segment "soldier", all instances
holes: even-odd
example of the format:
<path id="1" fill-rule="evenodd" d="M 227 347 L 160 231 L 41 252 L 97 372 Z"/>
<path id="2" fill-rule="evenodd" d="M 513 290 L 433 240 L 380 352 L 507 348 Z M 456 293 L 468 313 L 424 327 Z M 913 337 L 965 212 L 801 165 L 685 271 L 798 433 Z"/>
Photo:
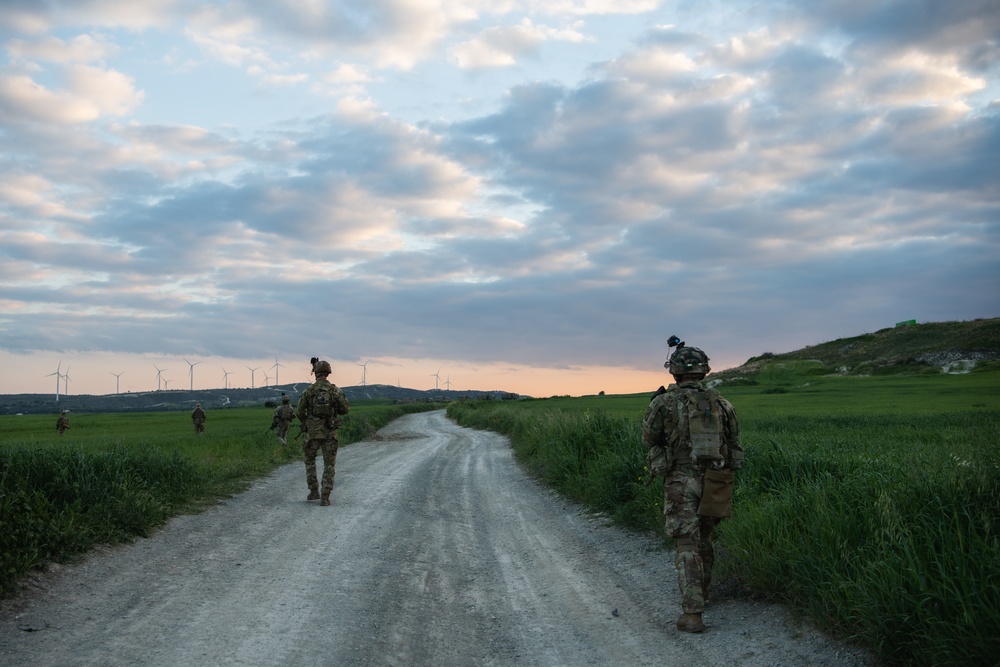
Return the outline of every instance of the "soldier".
<path id="1" fill-rule="evenodd" d="M 60 436 L 62 436 L 66 430 L 70 428 L 68 415 L 70 410 L 62 410 L 59 417 L 57 419 L 56 428 Z"/>
<path id="2" fill-rule="evenodd" d="M 710 371 L 707 355 L 701 349 L 690 347 L 673 335 L 668 344 L 678 347 L 664 365 L 674 377 L 675 383 L 665 389 L 661 387 L 648 406 L 643 422 L 643 442 L 649 449 L 647 460 L 652 476 L 664 475 L 664 509 L 666 533 L 675 540 L 675 562 L 682 601 L 682 612 L 675 626 L 683 632 L 701 632 L 706 629 L 702 617 L 708 595 L 714 558 L 712 531 L 722 519 L 731 516 L 733 471 L 742 468 L 744 453 L 739 441 L 739 425 L 732 405 L 714 389 L 707 389 L 702 381 Z"/>
<path id="3" fill-rule="evenodd" d="M 196 434 L 200 434 L 204 432 L 205 428 L 206 414 L 198 402 L 191 414 Z"/>
<path id="4" fill-rule="evenodd" d="M 335 467 L 338 445 L 337 428 L 342 424 L 338 416 L 348 414 L 350 406 L 342 390 L 327 380 L 332 371 L 328 361 L 313 360 L 313 371 L 317 380 L 302 393 L 297 405 L 296 416 L 307 428 L 303 451 L 309 495 L 306 500 L 321 499 L 320 506 L 327 506 L 331 504 L 329 498 L 334 483 Z M 319 449 L 323 451 L 324 467 L 322 482 L 322 496 L 319 491 L 316 467 L 316 456 Z"/>
<path id="5" fill-rule="evenodd" d="M 295 416 L 295 412 L 290 404 L 290 400 L 286 394 L 282 393 L 281 404 L 274 410 L 273 422 L 276 432 L 276 437 L 283 447 L 287 445 L 287 436 L 289 428 Z"/>

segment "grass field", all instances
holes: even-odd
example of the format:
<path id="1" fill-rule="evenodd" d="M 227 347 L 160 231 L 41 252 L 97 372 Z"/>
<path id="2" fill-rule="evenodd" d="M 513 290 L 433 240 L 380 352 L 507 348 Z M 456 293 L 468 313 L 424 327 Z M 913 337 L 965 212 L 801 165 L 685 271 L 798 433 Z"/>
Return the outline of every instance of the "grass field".
<path id="1" fill-rule="evenodd" d="M 824 629 L 872 648 L 886 663 L 929 666 L 997 664 L 1000 647 L 1000 373 L 995 369 L 963 375 L 840 377 L 818 375 L 811 361 L 771 365 L 751 384 L 720 388 L 738 410 L 747 460 L 736 482 L 734 518 L 720 525 L 717 576 L 754 595 L 785 602 Z M 240 490 L 281 463 L 299 460 L 299 447 L 280 448 L 267 430 L 272 410 L 261 408 L 210 411 L 205 435 L 195 436 L 188 413 L 72 415 L 71 430 L 61 438 L 54 431 L 55 416 L 0 417 L 0 590 L 10 592 L 21 576 L 46 562 L 66 560 L 97 545 L 141 536 L 176 513 L 191 511 Z M 566 496 L 635 530 L 662 532 L 662 489 L 646 482 L 640 428 L 652 390 L 643 394 L 513 401 L 473 401 L 449 405 L 449 415 L 462 424 L 509 434 L 517 457 L 542 480 Z M 356 405 L 340 431 L 343 445 L 366 437 L 403 412 L 403 406 Z M 406 410 L 439 408 L 421 403 Z"/>
<path id="2" fill-rule="evenodd" d="M 718 575 L 751 594 L 785 602 L 828 631 L 871 648 L 888 664 L 940 666 L 997 664 L 1000 653 L 1000 395 L 1000 375 L 997 371 L 959 375 L 831 377 L 813 375 L 809 363 L 794 363 L 771 369 L 750 386 L 720 388 L 738 411 L 747 460 L 736 481 L 734 518 L 720 525 Z M 449 406 L 449 415 L 463 424 L 509 434 L 518 459 L 559 492 L 634 529 L 662 531 L 662 486 L 646 484 L 640 422 L 652 392 L 637 395 L 542 399 L 507 403 L 466 403 Z"/>
<path id="3" fill-rule="evenodd" d="M 9 594 L 24 575 L 48 562 L 64 562 L 100 544 L 116 543 L 145 535 L 177 513 L 194 511 L 218 499 L 243 491 L 251 482 L 285 463 L 301 460 L 301 447 L 292 440 L 298 429 L 292 426 L 288 447 L 282 448 L 268 429 L 273 411 L 267 407 L 209 411 L 204 435 L 196 435 L 188 412 L 71 414 L 70 430 L 62 437 L 55 432 L 55 415 L 0 416 L 0 595 Z M 394 418 L 408 412 L 441 407 L 428 404 L 397 405 L 354 405 L 339 433 L 342 446 L 366 438 Z"/>

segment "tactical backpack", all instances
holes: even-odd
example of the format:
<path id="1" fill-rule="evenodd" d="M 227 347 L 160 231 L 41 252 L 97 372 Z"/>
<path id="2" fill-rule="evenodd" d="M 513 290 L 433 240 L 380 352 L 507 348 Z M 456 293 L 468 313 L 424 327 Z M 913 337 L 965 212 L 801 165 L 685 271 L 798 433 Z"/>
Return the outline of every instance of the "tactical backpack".
<path id="1" fill-rule="evenodd" d="M 696 464 L 709 464 L 723 461 L 722 444 L 722 424 L 720 400 L 721 396 L 716 389 L 685 389 L 681 391 L 685 398 L 687 406 L 686 415 L 687 427 L 691 449 L 691 461 Z"/>
<path id="2" fill-rule="evenodd" d="M 722 435 L 723 423 L 720 403 L 721 395 L 715 390 L 681 389 L 673 385 L 669 390 L 662 389 L 654 396 L 654 400 L 663 393 L 673 393 L 672 399 L 679 408 L 676 415 L 676 428 L 668 435 L 668 446 L 675 451 L 686 439 L 691 448 L 691 461 L 697 465 L 704 465 L 723 461 L 722 446 Z M 667 450 L 662 446 L 651 447 L 647 455 L 647 467 L 650 473 L 650 480 L 669 471 L 671 463 L 667 458 Z"/>
<path id="3" fill-rule="evenodd" d="M 333 392 L 332 388 L 324 388 L 318 391 L 314 394 L 310 412 L 310 416 L 320 418 L 327 418 L 333 415 L 335 407 L 333 397 Z"/>

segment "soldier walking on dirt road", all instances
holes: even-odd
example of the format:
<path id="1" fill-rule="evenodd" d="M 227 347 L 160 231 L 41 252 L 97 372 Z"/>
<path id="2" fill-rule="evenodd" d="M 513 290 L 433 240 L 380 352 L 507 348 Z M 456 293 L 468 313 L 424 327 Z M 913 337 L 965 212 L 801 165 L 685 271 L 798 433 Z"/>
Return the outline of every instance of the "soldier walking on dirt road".
<path id="1" fill-rule="evenodd" d="M 275 429 L 276 436 L 282 447 L 287 446 L 287 435 L 290 426 L 295 417 L 295 412 L 290 403 L 289 397 L 283 393 L 281 399 L 281 404 L 274 411 L 272 425 Z"/>
<path id="2" fill-rule="evenodd" d="M 708 597 L 714 556 L 712 534 L 715 526 L 732 512 L 733 472 L 743 466 L 744 452 L 739 441 L 739 425 L 732 405 L 715 390 L 706 388 L 702 381 L 710 371 L 707 355 L 700 349 L 687 346 L 673 335 L 667 345 L 677 348 L 664 365 L 673 376 L 676 383 L 665 389 L 661 387 L 648 406 L 643 422 L 643 442 L 649 448 L 647 463 L 651 476 L 663 475 L 665 529 L 675 542 L 675 562 L 682 601 L 682 613 L 676 623 L 677 629 L 686 632 L 701 632 L 706 629 L 702 617 Z"/>
<path id="3" fill-rule="evenodd" d="M 320 505 L 327 506 L 331 505 L 329 497 L 334 483 L 336 457 L 339 443 L 337 429 L 342 423 L 338 416 L 348 414 L 350 406 L 342 390 L 327 379 L 332 372 L 330 363 L 313 358 L 313 372 L 317 380 L 303 392 L 297 405 L 296 414 L 300 421 L 307 426 L 307 436 L 303 446 L 303 454 L 309 491 L 308 500 L 321 499 Z M 324 468 L 322 480 L 322 495 L 319 491 L 316 464 L 316 457 L 319 450 L 323 452 Z"/>

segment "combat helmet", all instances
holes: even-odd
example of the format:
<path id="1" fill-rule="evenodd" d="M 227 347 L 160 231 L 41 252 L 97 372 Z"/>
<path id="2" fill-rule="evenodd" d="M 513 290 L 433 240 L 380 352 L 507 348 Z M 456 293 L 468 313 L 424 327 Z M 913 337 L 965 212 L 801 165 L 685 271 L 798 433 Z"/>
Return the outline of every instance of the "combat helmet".
<path id="1" fill-rule="evenodd" d="M 282 403 L 290 403 L 290 400 L 288 396 L 284 393 L 282 393 L 281 399 Z"/>
<path id="2" fill-rule="evenodd" d="M 677 376 L 688 374 L 696 374 L 707 375 L 711 370 L 709 363 L 709 358 L 701 349 L 694 347 L 689 347 L 676 336 L 671 336 L 668 342 L 668 346 L 677 348 L 664 364 L 671 374 Z"/>
<path id="3" fill-rule="evenodd" d="M 316 374 L 324 373 L 328 374 L 332 374 L 332 367 L 328 361 L 317 361 L 313 366 L 313 373 Z"/>

